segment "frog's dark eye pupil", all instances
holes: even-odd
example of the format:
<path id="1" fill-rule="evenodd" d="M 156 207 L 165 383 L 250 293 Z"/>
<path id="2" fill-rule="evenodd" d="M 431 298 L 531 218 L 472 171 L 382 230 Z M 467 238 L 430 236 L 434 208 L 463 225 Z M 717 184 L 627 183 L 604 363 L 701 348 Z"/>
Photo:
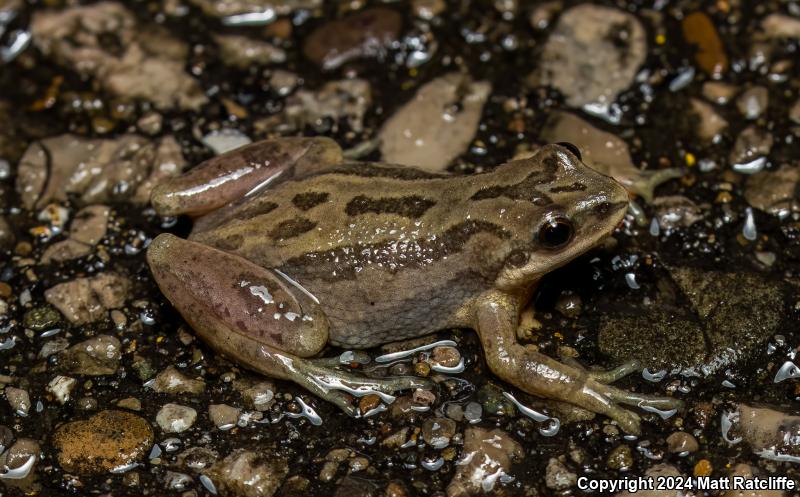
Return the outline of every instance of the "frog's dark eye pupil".
<path id="1" fill-rule="evenodd" d="M 578 160 L 582 160 L 582 157 L 580 149 L 575 145 L 571 143 L 567 142 L 559 142 L 557 144 L 565 148 L 571 152 L 572 154 L 576 156 Z"/>
<path id="2" fill-rule="evenodd" d="M 563 217 L 555 217 L 545 222 L 541 227 L 538 234 L 539 240 L 542 245 L 550 249 L 555 249 L 562 248 L 570 242 L 574 233 L 574 229 L 572 223 L 567 219 Z"/>

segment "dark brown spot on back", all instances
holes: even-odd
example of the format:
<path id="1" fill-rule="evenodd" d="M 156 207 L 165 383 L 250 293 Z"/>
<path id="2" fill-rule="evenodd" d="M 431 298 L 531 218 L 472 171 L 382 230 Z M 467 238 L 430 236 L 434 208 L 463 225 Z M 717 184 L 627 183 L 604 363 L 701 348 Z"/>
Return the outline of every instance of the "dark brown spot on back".
<path id="1" fill-rule="evenodd" d="M 346 206 L 345 211 L 348 216 L 356 216 L 368 213 L 383 214 L 393 214 L 413 219 L 421 217 L 427 210 L 436 204 L 435 201 L 414 195 L 394 198 L 371 198 L 363 195 L 359 195 L 350 200 Z"/>
<path id="2" fill-rule="evenodd" d="M 293 197 L 292 202 L 295 206 L 301 210 L 306 211 L 327 201 L 329 197 L 329 193 L 325 192 L 306 192 L 297 194 Z"/>
<path id="3" fill-rule="evenodd" d="M 575 182 L 570 185 L 558 186 L 554 187 L 549 190 L 551 193 L 574 192 L 581 191 L 585 191 L 587 186 L 579 182 Z"/>
<path id="4" fill-rule="evenodd" d="M 519 200 L 528 201 L 538 206 L 545 206 L 552 203 L 551 198 L 539 189 L 540 185 L 545 185 L 553 182 L 558 165 L 558 159 L 555 157 L 546 157 L 540 162 L 543 167 L 534 169 L 528 176 L 521 181 L 511 185 L 500 185 L 483 188 L 472 195 L 471 200 L 481 200 L 505 197 L 514 200 Z"/>
<path id="5" fill-rule="evenodd" d="M 316 223 L 306 218 L 298 217 L 282 222 L 275 227 L 269 234 L 270 237 L 275 240 L 283 240 L 296 237 L 313 229 L 316 227 Z"/>

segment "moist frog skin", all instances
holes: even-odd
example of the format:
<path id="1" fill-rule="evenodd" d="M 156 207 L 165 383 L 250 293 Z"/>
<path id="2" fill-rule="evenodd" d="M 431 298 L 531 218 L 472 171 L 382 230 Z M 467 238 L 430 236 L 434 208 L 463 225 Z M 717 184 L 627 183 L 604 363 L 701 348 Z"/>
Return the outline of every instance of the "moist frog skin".
<path id="1" fill-rule="evenodd" d="M 682 406 L 676 399 L 631 393 L 608 385 L 637 366 L 630 363 L 606 372 L 588 371 L 574 361 L 561 362 L 516 342 L 520 314 L 542 277 L 596 246 L 618 226 L 628 206 L 628 193 L 618 182 L 583 165 L 576 149 L 568 144 L 544 146 L 531 158 L 509 162 L 481 174 L 459 176 L 430 173 L 406 166 L 346 161 L 338 144 L 327 138 L 283 138 L 255 143 L 214 158 L 154 189 L 152 203 L 160 215 L 190 214 L 196 221 L 188 241 L 167 233 L 158 236 L 148 248 L 147 259 L 160 289 L 206 343 L 235 362 L 272 378 L 289 379 L 356 416 L 351 394 L 377 393 L 387 399 L 397 391 L 425 386 L 427 381 L 416 377 L 372 378 L 334 368 L 320 354 L 325 345 L 361 349 L 429 334 L 447 328 L 472 328 L 478 333 L 487 363 L 494 375 L 528 393 L 573 404 L 613 419 L 628 433 L 640 433 L 640 416 L 623 405 L 669 410 Z"/>

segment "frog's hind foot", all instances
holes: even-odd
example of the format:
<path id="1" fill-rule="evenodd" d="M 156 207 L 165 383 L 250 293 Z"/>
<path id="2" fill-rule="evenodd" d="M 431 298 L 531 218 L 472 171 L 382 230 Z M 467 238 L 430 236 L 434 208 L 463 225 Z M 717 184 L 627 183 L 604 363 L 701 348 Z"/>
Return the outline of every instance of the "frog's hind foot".
<path id="1" fill-rule="evenodd" d="M 306 360 L 303 365 L 304 375 L 294 380 L 324 399 L 333 403 L 349 415 L 356 417 L 362 415 L 352 401 L 353 397 L 359 398 L 368 395 L 376 395 L 386 404 L 393 403 L 398 392 L 408 390 L 421 389 L 432 390 L 434 385 L 431 381 L 411 376 L 405 376 L 385 378 L 371 378 L 358 374 L 342 371 L 316 360 Z"/>

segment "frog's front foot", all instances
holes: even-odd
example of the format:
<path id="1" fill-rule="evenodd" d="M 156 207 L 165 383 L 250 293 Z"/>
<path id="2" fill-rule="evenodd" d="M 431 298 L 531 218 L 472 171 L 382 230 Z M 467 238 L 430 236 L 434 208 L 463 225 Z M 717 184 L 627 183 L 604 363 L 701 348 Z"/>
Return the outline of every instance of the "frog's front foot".
<path id="1" fill-rule="evenodd" d="M 654 396 L 626 391 L 607 384 L 634 371 L 638 364 L 631 362 L 611 370 L 602 372 L 588 371 L 574 364 L 561 363 L 541 353 L 529 350 L 516 344 L 505 351 L 507 356 L 513 360 L 496 363 L 492 368 L 496 374 L 521 389 L 529 393 L 557 400 L 569 402 L 583 408 L 609 417 L 617 422 L 625 432 L 638 435 L 641 431 L 641 416 L 621 406 L 628 405 L 664 415 L 682 407 L 682 401 L 673 398 Z"/>

